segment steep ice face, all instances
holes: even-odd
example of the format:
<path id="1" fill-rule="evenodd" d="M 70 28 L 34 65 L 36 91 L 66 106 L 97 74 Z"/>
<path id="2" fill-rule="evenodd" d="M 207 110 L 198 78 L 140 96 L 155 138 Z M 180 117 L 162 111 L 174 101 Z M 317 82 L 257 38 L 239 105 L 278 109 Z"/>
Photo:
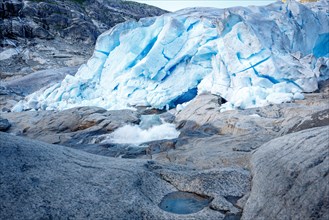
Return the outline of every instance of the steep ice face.
<path id="1" fill-rule="evenodd" d="M 302 92 L 311 92 L 317 89 L 318 81 L 329 78 L 328 14 L 318 6 L 312 5 L 312 9 L 291 0 L 288 4 L 277 3 L 264 7 L 218 9 L 206 8 L 191 8 L 153 18 L 142 19 L 138 22 L 132 21 L 120 24 L 100 36 L 97 41 L 94 53 L 87 63 L 80 68 L 75 76 L 68 76 L 60 83 L 32 94 L 24 101 L 17 104 L 13 110 L 36 109 L 64 109 L 77 106 L 90 105 L 99 106 L 108 109 L 119 109 L 137 106 L 148 106 L 156 108 L 174 107 L 192 99 L 198 94 L 205 91 L 220 95 L 228 101 L 223 107 L 224 109 L 239 108 L 247 108 L 266 105 L 270 103 L 279 103 L 303 98 Z M 324 1 L 320 6 L 328 3 Z"/>

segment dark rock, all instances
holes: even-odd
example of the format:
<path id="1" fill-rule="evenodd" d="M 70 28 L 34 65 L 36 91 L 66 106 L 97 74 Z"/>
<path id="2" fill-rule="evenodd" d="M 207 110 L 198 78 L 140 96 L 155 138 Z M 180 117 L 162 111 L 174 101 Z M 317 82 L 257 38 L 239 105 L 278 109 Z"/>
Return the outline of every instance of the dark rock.
<path id="1" fill-rule="evenodd" d="M 76 41 L 81 41 L 86 43 L 91 44 L 95 42 L 99 34 L 100 34 L 97 29 L 90 24 L 86 22 L 81 22 L 83 23 L 72 24 L 71 26 L 64 29 L 63 30 L 60 36 L 71 41 L 78 40 Z"/>
<path id="2" fill-rule="evenodd" d="M 147 107 L 140 106 L 136 106 L 137 111 L 142 115 L 151 115 L 164 113 L 165 115 L 166 111 L 165 110 L 153 109 L 151 109 Z"/>
<path id="3" fill-rule="evenodd" d="M 128 158 L 132 159 L 139 158 L 143 158 L 152 159 L 153 155 L 157 156 L 156 155 L 163 152 L 167 152 L 175 148 L 176 140 L 163 140 L 147 142 L 141 145 L 127 144 L 117 144 L 112 143 L 108 144 L 101 143 L 91 144 L 82 144 L 78 142 L 88 142 L 88 136 L 86 139 L 86 134 L 82 134 L 81 137 L 74 136 L 72 139 L 64 143 L 66 147 L 67 146 L 76 149 L 82 150 L 89 153 L 105 156 L 112 157 Z M 52 143 L 60 143 L 60 136 L 56 139 L 49 139 L 52 137 L 56 137 L 56 135 L 49 135 L 47 141 L 47 142 Z M 106 136 L 108 134 L 97 132 L 89 136 L 96 140 L 98 136 L 102 138 L 102 135 Z"/>
<path id="4" fill-rule="evenodd" d="M 175 149 L 175 145 L 177 140 L 175 139 L 171 140 L 163 140 L 148 142 L 143 145 L 148 147 L 146 147 L 146 154 L 151 156 L 155 154 L 157 154 L 163 152 L 167 152 L 170 150 Z"/>
<path id="5" fill-rule="evenodd" d="M 250 196 L 244 208 L 242 219 L 329 219 L 329 165 L 329 138 L 329 126 L 325 126 L 301 131 L 274 139 L 257 149 L 253 155 L 251 161 L 253 177 Z"/>
<path id="6" fill-rule="evenodd" d="M 212 136 L 213 135 L 219 134 L 219 129 L 210 124 L 206 123 L 207 124 L 200 125 L 193 121 L 180 121 L 177 127 L 180 131 L 181 132 L 180 137 L 199 137 L 199 138 Z"/>
<path id="7" fill-rule="evenodd" d="M 0 118 L 0 131 L 7 131 L 10 127 L 11 125 L 7 119 Z"/>
<path id="8" fill-rule="evenodd" d="M 164 122 L 170 123 L 174 123 L 175 119 L 175 115 L 169 112 L 165 112 L 165 113 L 160 114 L 160 117 L 163 121 L 164 119 Z"/>
<path id="9" fill-rule="evenodd" d="M 237 213 L 239 214 L 229 214 L 225 216 L 224 220 L 240 220 L 241 218 L 241 213 Z"/>
<path id="10" fill-rule="evenodd" d="M 2 79 L 19 75 L 25 75 L 35 71 L 47 69 L 57 69 L 63 67 L 77 66 L 85 62 L 92 54 L 97 37 L 103 32 L 117 24 L 132 19 L 137 20 L 143 17 L 148 17 L 160 15 L 167 12 L 158 8 L 144 4 L 137 3 L 118 0 L 113 1 L 85 0 L 69 0 L 65 1 L 61 0 L 6 0 L 0 2 L 0 53 L 10 48 L 15 48 L 18 52 L 16 55 L 0 61 L 1 80 Z"/>
<path id="11" fill-rule="evenodd" d="M 36 27 L 32 29 L 32 36 L 42 39 L 52 39 L 53 37 L 53 35 L 52 35 L 45 29 L 41 27 Z"/>
<path id="12" fill-rule="evenodd" d="M 24 3 L 20 1 L 9 1 L 3 0 L 5 1 L 0 2 L 0 18 L 6 18 L 12 16 L 18 16 L 19 11 L 21 10 L 24 5 Z"/>
<path id="13" fill-rule="evenodd" d="M 93 154 L 105 156 L 109 157 L 126 158 L 134 159 L 137 158 L 147 158 L 152 159 L 148 156 L 146 156 L 146 147 L 126 144 L 75 144 L 71 145 L 66 145 L 72 148 L 84 151 Z"/>

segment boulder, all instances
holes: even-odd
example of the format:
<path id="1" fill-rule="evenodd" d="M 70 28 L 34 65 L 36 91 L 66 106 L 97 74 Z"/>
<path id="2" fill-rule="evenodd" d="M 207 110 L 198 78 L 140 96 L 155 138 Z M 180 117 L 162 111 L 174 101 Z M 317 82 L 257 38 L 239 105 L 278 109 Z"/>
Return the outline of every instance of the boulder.
<path id="1" fill-rule="evenodd" d="M 7 131 L 10 127 L 11 125 L 7 119 L 0 118 L 0 131 Z"/>
<path id="2" fill-rule="evenodd" d="M 251 167 L 253 176 L 251 194 L 244 208 L 242 219 L 329 219 L 329 144 L 329 126 L 324 126 L 305 130 L 274 139 L 258 148 L 253 154 L 251 160 Z"/>

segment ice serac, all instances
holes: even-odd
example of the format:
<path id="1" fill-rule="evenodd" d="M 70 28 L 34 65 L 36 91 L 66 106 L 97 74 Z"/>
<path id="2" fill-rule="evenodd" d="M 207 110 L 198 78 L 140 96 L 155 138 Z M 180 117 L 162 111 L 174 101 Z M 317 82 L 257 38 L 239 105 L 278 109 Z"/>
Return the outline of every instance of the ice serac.
<path id="1" fill-rule="evenodd" d="M 318 80 L 329 79 L 328 15 L 323 8 L 328 8 L 328 2 L 322 1 L 306 6 L 290 0 L 287 5 L 279 2 L 263 7 L 238 7 L 226 9 L 202 8 L 190 8 L 156 17 L 123 23 L 102 34 L 97 41 L 94 53 L 87 63 L 80 68 L 75 76 L 68 76 L 60 83 L 32 94 L 13 108 L 17 111 L 27 109 L 64 109 L 77 106 L 92 105 L 112 109 L 119 109 L 137 106 L 148 106 L 156 108 L 174 107 L 192 99 L 198 94 L 205 91 L 220 95 L 228 101 L 222 109 L 257 107 L 273 103 L 279 103 L 303 98 L 302 92 L 311 92 L 317 90 Z"/>

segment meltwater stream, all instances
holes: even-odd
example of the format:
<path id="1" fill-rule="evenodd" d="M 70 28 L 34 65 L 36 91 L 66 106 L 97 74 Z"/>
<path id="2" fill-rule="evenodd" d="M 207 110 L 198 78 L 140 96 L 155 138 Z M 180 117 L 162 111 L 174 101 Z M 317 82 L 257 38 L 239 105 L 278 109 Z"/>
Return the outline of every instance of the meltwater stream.
<path id="1" fill-rule="evenodd" d="M 175 124 L 168 123 L 163 121 L 158 115 L 141 115 L 141 122 L 137 125 L 126 125 L 119 128 L 109 135 L 108 138 L 103 141 L 103 143 L 120 144 L 132 144 L 137 145 L 148 142 L 152 141 L 170 139 L 174 139 L 179 136 L 180 132 L 176 130 Z"/>

